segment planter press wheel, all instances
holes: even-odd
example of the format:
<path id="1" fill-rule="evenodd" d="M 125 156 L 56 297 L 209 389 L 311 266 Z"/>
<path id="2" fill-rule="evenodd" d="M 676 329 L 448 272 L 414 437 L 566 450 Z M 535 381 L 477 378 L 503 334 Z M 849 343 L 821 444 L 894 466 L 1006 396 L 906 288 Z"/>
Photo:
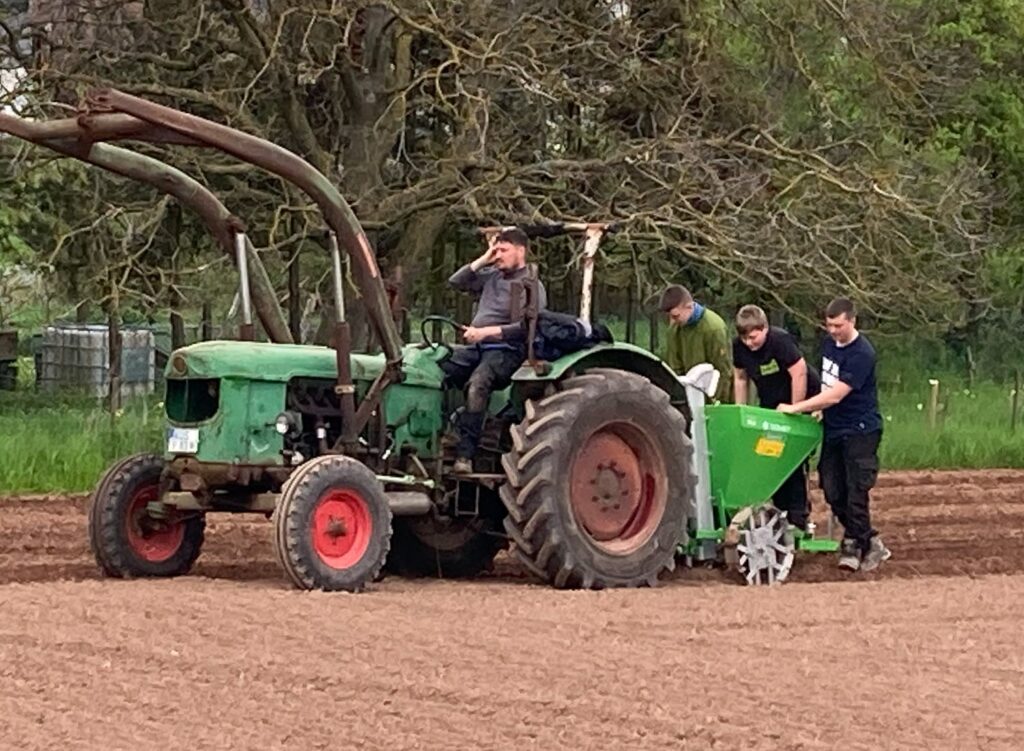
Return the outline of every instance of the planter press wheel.
<path id="1" fill-rule="evenodd" d="M 726 562 L 737 570 L 747 585 L 765 585 L 780 584 L 788 578 L 794 561 L 795 544 L 789 529 L 785 514 L 769 503 L 760 506 L 744 508 L 734 516 L 729 528 L 728 538 L 734 540 L 736 544 L 726 548 Z"/>

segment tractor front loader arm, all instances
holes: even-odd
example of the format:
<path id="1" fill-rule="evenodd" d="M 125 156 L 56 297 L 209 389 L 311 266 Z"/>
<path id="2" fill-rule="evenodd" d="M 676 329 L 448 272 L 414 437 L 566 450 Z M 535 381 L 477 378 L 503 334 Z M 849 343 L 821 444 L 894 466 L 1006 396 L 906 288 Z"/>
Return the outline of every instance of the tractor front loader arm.
<path id="1" fill-rule="evenodd" d="M 213 193 L 195 179 L 174 167 L 154 158 L 116 146 L 84 139 L 75 119 L 39 122 L 26 120 L 11 114 L 0 113 L 0 131 L 127 178 L 150 185 L 171 196 L 198 214 L 223 250 L 234 261 L 236 257 L 233 237 L 241 223 Z M 249 253 L 253 303 L 271 342 L 292 343 L 290 331 L 265 268 L 250 244 Z M 119 132 L 130 131 L 129 123 L 121 116 L 107 116 L 119 118 L 111 124 Z"/>
<path id="2" fill-rule="evenodd" d="M 84 117 L 92 128 L 105 127 L 109 113 L 129 116 L 144 124 L 139 131 L 119 121 L 108 127 L 128 132 L 125 137 L 146 140 L 168 140 L 168 131 L 177 142 L 211 147 L 266 170 L 297 186 L 317 204 L 338 241 L 348 254 L 372 326 L 381 344 L 387 363 L 356 413 L 355 408 L 355 388 L 347 365 L 351 354 L 349 328 L 342 309 L 336 315 L 334 343 L 339 363 L 336 389 L 341 405 L 342 432 L 340 442 L 348 451 L 356 448 L 358 436 L 368 421 L 386 385 L 401 379 L 402 342 L 391 312 L 382 278 L 373 251 L 363 230 L 347 202 L 326 176 L 301 157 L 286 149 L 257 136 L 113 89 L 101 89 L 90 92 Z M 337 282 L 339 262 L 336 256 L 332 259 Z"/>
<path id="3" fill-rule="evenodd" d="M 382 346 L 387 364 L 355 413 L 355 389 L 347 366 L 350 356 L 350 339 L 343 309 L 337 313 L 334 342 L 339 361 L 337 391 L 341 404 L 342 431 L 341 444 L 352 449 L 387 384 L 401 380 L 402 342 L 390 309 L 384 285 L 374 254 L 358 221 L 345 199 L 326 177 L 304 159 L 290 151 L 261 138 L 221 124 L 112 89 L 100 89 L 90 92 L 84 109 L 77 117 L 43 123 L 38 137 L 46 141 L 70 139 L 86 142 L 126 140 L 210 147 L 271 172 L 297 186 L 317 204 L 338 241 L 351 259 L 354 275 L 372 326 Z M 334 277 L 339 277 L 337 254 L 333 253 Z"/>
<path id="4" fill-rule="evenodd" d="M 100 123 L 104 110 L 129 116 L 154 126 L 156 136 L 165 138 L 169 130 L 182 142 L 209 146 L 278 175 L 303 190 L 319 207 L 329 225 L 348 254 L 371 321 L 389 363 L 400 363 L 402 342 L 391 314 L 384 285 L 374 254 L 358 221 L 345 199 L 326 177 L 304 159 L 290 151 L 259 137 L 113 89 L 99 89 L 91 92 L 87 100 L 90 112 L 86 117 Z M 147 139 L 145 131 L 125 137 Z"/>

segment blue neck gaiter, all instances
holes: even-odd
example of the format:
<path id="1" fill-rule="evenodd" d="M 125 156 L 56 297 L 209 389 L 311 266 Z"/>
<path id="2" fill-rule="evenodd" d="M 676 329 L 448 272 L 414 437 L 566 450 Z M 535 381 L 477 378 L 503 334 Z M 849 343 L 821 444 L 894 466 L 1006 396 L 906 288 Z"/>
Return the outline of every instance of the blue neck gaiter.
<path id="1" fill-rule="evenodd" d="M 705 312 L 704 306 L 694 300 L 693 312 L 685 325 L 690 326 L 696 325 L 702 318 Z"/>

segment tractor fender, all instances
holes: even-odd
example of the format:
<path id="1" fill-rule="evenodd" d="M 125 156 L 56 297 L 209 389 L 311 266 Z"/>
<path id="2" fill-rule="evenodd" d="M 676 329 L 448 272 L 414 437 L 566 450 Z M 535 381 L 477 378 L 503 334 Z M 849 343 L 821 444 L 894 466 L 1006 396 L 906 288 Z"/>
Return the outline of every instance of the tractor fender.
<path id="1" fill-rule="evenodd" d="M 671 369 L 659 358 L 643 348 L 625 343 L 594 345 L 546 363 L 545 373 L 538 373 L 527 362 L 513 376 L 513 388 L 522 391 L 530 390 L 531 386 L 557 382 L 564 378 L 592 368 L 609 368 L 631 372 L 645 377 L 669 394 L 672 402 L 681 405 L 686 403 L 685 389 Z"/>

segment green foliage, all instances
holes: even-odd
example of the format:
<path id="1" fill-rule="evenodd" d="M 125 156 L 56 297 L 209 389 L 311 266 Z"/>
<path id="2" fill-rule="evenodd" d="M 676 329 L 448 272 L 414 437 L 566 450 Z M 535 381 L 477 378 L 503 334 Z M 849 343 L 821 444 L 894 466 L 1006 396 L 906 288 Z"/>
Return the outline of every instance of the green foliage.
<path id="1" fill-rule="evenodd" d="M 0 457 L 0 490 L 7 492 L 85 491 L 91 488 L 105 468 L 118 458 L 141 451 L 160 451 L 163 432 L 162 406 L 152 400 L 139 400 L 129 403 L 119 414 L 112 416 L 96 400 L 55 397 L 48 395 L 0 392 Z"/>
<path id="2" fill-rule="evenodd" d="M 939 407 L 936 428 L 930 426 L 928 411 L 930 391 L 929 378 L 918 378 L 899 386 L 888 386 L 881 395 L 881 407 L 885 422 L 883 441 L 880 451 L 883 467 L 892 469 L 1024 467 L 1024 398 L 1020 400 L 1018 420 L 1015 431 L 1011 431 L 1012 387 L 986 382 L 969 389 L 962 379 L 950 374 L 939 374 Z"/>
<path id="3" fill-rule="evenodd" d="M 1019 398 L 1017 426 L 1012 430 L 1011 419 L 1014 364 L 1006 364 L 1007 379 L 997 382 L 981 378 L 969 386 L 963 357 L 942 342 L 874 337 L 880 356 L 879 374 L 881 411 L 885 421 L 881 457 L 886 469 L 1024 467 L 1024 394 Z M 0 492 L 87 491 L 106 466 L 119 457 L 139 451 L 160 451 L 164 418 L 158 396 L 131 401 L 120 414 L 112 418 L 99 400 L 32 392 L 31 359 L 20 358 L 19 392 L 0 392 L 0 454 L 6 458 L 0 465 Z M 937 423 L 932 428 L 929 417 L 930 379 L 939 380 Z M 647 317 L 637 319 L 635 342 L 647 348 L 650 332 Z M 618 339 L 625 339 L 625 322 L 614 317 L 606 321 Z M 815 341 L 805 341 L 805 351 L 813 364 Z M 984 347 L 977 347 L 984 357 L 993 357 Z"/>
<path id="4" fill-rule="evenodd" d="M 160 451 L 163 432 L 162 405 L 153 398 L 131 402 L 114 418 L 95 400 L 64 398 L 55 403 L 51 395 L 0 392 L 0 486 L 0 493 L 89 491 L 105 468 L 118 458 L 140 451 Z M 960 375 L 939 372 L 940 393 L 937 427 L 929 426 L 928 407 L 930 390 L 929 377 L 922 374 L 905 375 L 889 368 L 885 373 L 880 401 L 885 424 L 880 456 L 884 469 L 1024 467 L 1024 396 L 1019 406 L 1021 413 L 1015 432 L 1011 432 L 1012 387 L 984 381 L 969 390 Z M 895 372 L 902 374 L 896 383 Z"/>
<path id="5" fill-rule="evenodd" d="M 107 2 L 102 9 L 69 11 L 39 40 L 49 67 L 26 77 L 32 116 L 64 115 L 41 102 L 75 100 L 87 81 L 103 81 L 264 136 L 312 160 L 349 197 L 377 244 L 385 273 L 401 264 L 413 315 L 454 308 L 454 298 L 440 289 L 455 266 L 480 250 L 465 226 L 479 222 L 625 218 L 625 232 L 608 239 L 599 257 L 597 297 L 601 311 L 622 315 L 628 285 L 640 306 L 669 281 L 685 282 L 721 312 L 751 301 L 776 310 L 785 306 L 809 328 L 828 297 L 849 293 L 874 316 L 873 329 L 884 335 L 918 331 L 963 359 L 967 345 L 1002 378 L 1022 347 L 1012 340 L 1024 310 L 1019 177 L 1024 173 L 1024 4 L 1018 0 L 857 0 L 817 3 L 794 0 L 660 0 L 620 4 L 574 0 L 559 3 L 457 4 L 270 3 L 264 15 L 231 5 Z M 0 261 L 54 269 L 46 279 L 48 308 L 10 315 L 20 326 L 62 315 L 87 298 L 100 320 L 103 302 L 115 296 L 125 317 L 165 316 L 169 305 L 195 309 L 205 299 L 226 309 L 234 292 L 229 266 L 188 211 L 176 214 L 153 191 L 22 145 L 0 142 Z M 323 248 L 308 240 L 323 224 L 307 200 L 264 174 L 207 151 L 143 146 L 206 182 L 246 223 L 283 300 L 286 259 L 304 244 L 301 302 L 328 297 Z M 564 309 L 575 309 L 579 245 L 553 239 L 538 249 L 545 280 Z M 448 244 L 443 262 L 427 263 L 436 236 Z M 92 35 L 75 34 L 75 23 L 88 21 Z M 462 258 L 452 252 L 458 225 Z"/>

